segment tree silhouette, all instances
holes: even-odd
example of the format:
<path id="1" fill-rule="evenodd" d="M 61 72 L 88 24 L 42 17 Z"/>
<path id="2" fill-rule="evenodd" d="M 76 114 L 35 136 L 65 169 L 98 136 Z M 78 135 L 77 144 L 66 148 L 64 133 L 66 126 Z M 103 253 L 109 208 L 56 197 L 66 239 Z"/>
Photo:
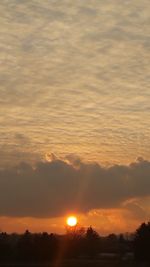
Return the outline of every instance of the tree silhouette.
<path id="1" fill-rule="evenodd" d="M 92 258 L 97 257 L 95 256 L 99 253 L 100 245 L 100 238 L 97 232 L 91 227 L 90 226 L 87 230 L 85 238 L 86 246 L 86 252 L 89 257 Z"/>
<path id="2" fill-rule="evenodd" d="M 150 261 L 150 222 L 146 223 L 142 223 L 141 225 L 136 231 L 134 242 L 134 249 L 135 259 L 142 261 Z"/>
<path id="3" fill-rule="evenodd" d="M 33 260 L 34 251 L 32 250 L 34 249 L 33 242 L 33 237 L 31 233 L 27 230 L 26 231 L 20 238 L 18 242 L 18 249 L 17 247 L 18 253 L 18 258 L 21 260 L 27 261 L 29 260 Z"/>
<path id="4" fill-rule="evenodd" d="M 66 250 L 66 255 L 69 257 L 76 257 L 80 256 L 83 252 L 84 244 L 85 235 L 85 231 L 84 227 L 81 227 L 77 225 L 73 227 L 67 227 L 66 230 L 65 242 Z"/>
<path id="5" fill-rule="evenodd" d="M 11 259 L 12 253 L 11 246 L 9 242 L 9 236 L 5 233 L 1 233 L 0 236 L 0 261 L 4 261 L 10 259 Z"/>

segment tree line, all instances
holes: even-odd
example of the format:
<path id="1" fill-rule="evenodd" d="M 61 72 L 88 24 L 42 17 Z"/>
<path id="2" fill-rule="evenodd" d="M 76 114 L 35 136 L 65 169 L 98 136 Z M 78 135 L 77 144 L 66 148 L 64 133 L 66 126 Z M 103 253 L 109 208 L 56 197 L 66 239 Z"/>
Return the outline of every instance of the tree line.
<path id="1" fill-rule="evenodd" d="M 80 258 L 81 257 L 93 259 L 97 257 L 102 253 L 115 253 L 121 258 L 125 253 L 129 252 L 133 252 L 136 260 L 146 261 L 150 261 L 150 223 L 143 223 L 135 232 L 132 238 L 128 238 L 121 234 L 121 235 L 110 234 L 110 235 L 104 237 L 100 236 L 91 226 L 87 229 L 77 227 L 67 229 L 66 235 L 49 234 L 45 232 L 43 233 L 31 233 L 27 230 L 24 234 L 9 234 L 2 232 L 0 234 L 0 262 L 42 262 L 53 261 L 56 259 Z"/>

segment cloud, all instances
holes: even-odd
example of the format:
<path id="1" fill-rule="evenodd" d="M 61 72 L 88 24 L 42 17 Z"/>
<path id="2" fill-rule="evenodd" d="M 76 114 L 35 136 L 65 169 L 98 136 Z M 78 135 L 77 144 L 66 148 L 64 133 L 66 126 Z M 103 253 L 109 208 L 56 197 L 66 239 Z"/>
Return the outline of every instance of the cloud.
<path id="1" fill-rule="evenodd" d="M 125 165 L 115 165 L 106 168 L 96 163 L 85 163 L 75 159 L 75 167 L 71 158 L 71 163 L 52 157 L 52 161 L 46 162 L 39 162 L 33 167 L 27 163 L 23 163 L 13 168 L 1 169 L 0 174 L 0 216 L 25 217 L 50 217 L 61 216 L 71 211 L 85 213 L 91 210 L 96 209 L 129 208 L 131 210 L 133 210 L 135 206 L 135 212 L 139 213 L 140 211 L 136 203 L 131 203 L 129 200 L 147 197 L 150 196 L 150 162 L 140 158 L 140 159 L 127 166 Z"/>
<path id="2" fill-rule="evenodd" d="M 9 158 L 13 159 L 13 152 L 16 148 L 16 141 L 13 136 L 25 129 L 25 134 L 31 141 L 29 154 L 44 154 L 50 150 L 60 154 L 76 153 L 82 157 L 98 159 L 102 156 L 108 161 L 125 162 L 134 160 L 138 154 L 149 160 L 150 140 L 150 128 L 149 105 L 150 94 L 149 85 L 149 27 L 149 0 L 140 1 L 134 0 L 130 1 L 114 0 L 110 1 L 88 0 L 77 1 L 67 0 L 56 0 L 50 1 L 40 0 L 36 1 L 32 0 L 0 0 L 0 31 L 1 35 L 0 50 L 0 107 L 0 146 L 2 153 L 6 155 L 4 160 L 10 162 Z M 26 152 L 26 141 L 21 149 Z"/>

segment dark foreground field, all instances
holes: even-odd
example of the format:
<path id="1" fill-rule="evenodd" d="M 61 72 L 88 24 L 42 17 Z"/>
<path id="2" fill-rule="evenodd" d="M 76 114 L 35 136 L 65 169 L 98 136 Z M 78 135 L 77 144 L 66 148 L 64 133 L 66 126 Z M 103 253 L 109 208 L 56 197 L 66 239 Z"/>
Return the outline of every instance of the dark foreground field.
<path id="1" fill-rule="evenodd" d="M 87 260 L 67 260 L 62 262 L 58 261 L 51 263 L 42 263 L 37 264 L 31 263 L 32 264 L 26 263 L 28 264 L 24 263 L 16 264 L 15 263 L 11 264 L 11 263 L 0 264 L 0 267 L 150 267 L 150 265 L 146 263 L 137 263 L 133 261 L 128 261 L 110 260 L 89 260 L 85 259 Z"/>

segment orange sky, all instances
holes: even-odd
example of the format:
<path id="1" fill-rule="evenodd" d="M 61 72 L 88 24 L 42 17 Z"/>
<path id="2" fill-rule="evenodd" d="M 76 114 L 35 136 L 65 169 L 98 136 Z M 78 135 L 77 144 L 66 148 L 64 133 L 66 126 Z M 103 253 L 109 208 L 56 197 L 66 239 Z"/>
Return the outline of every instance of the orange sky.
<path id="1" fill-rule="evenodd" d="M 84 215 L 76 214 L 78 221 L 79 226 L 86 228 L 91 226 L 101 235 L 106 235 L 112 233 L 117 233 L 115 234 L 124 233 L 130 233 L 134 232 L 143 221 L 137 218 L 134 218 L 130 212 L 116 209 L 117 210 L 94 210 L 89 213 Z M 48 219 L 50 218 L 43 219 L 43 218 L 39 219 L 33 218 L 20 218 L 0 217 L 0 223 L 1 227 L 0 230 L 9 232 L 10 233 L 15 232 L 24 233 L 27 229 L 32 232 L 44 232 L 46 231 L 50 233 L 52 232 L 55 233 L 64 234 L 66 231 L 66 220 L 67 216 L 63 217 L 59 218 Z M 144 221 L 148 221 L 148 219 Z"/>

